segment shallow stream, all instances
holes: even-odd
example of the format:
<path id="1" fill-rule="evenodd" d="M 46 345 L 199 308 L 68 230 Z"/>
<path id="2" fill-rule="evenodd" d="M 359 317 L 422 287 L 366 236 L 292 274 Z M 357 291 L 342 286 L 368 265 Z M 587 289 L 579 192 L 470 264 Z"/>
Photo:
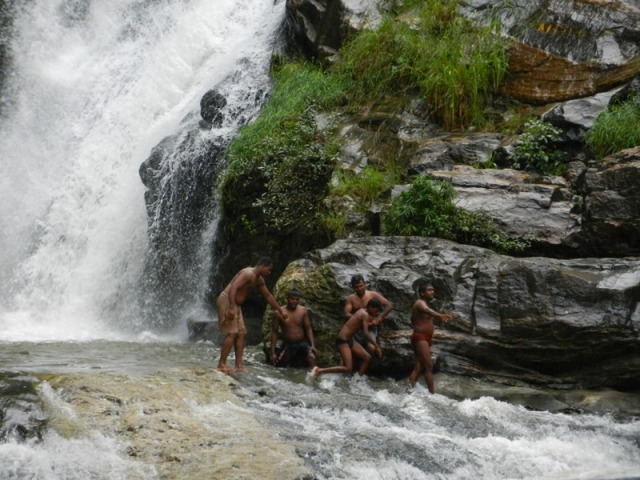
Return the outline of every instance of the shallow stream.
<path id="1" fill-rule="evenodd" d="M 436 375 L 436 384 L 443 392 L 431 396 L 421 383 L 410 393 L 404 381 L 329 375 L 313 380 L 305 370 L 278 370 L 262 363 L 262 354 L 254 350 L 247 358 L 248 373 L 225 375 L 213 369 L 220 350 L 211 343 L 166 342 L 146 339 L 136 342 L 91 341 L 87 342 L 4 343 L 1 350 L 3 422 L 0 450 L 0 478 L 95 479 L 132 478 L 307 478 L 332 479 L 591 479 L 638 478 L 640 474 L 640 419 L 628 416 L 555 413 L 533 410 L 487 396 L 471 399 L 460 398 L 453 378 Z"/>

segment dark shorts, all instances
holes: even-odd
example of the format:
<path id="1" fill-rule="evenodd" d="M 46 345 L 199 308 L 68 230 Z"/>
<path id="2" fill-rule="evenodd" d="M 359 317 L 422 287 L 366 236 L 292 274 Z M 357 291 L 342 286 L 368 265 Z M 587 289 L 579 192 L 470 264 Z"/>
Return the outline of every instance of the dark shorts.
<path id="1" fill-rule="evenodd" d="M 309 343 L 305 340 L 297 343 L 283 343 L 281 351 L 278 353 L 276 367 L 289 367 L 295 364 L 298 364 L 304 362 L 311 351 Z"/>
<path id="2" fill-rule="evenodd" d="M 353 346 L 353 339 L 349 338 L 351 339 L 346 340 L 338 337 L 336 340 L 336 347 L 338 347 L 343 344 L 347 344 L 351 349 Z"/>

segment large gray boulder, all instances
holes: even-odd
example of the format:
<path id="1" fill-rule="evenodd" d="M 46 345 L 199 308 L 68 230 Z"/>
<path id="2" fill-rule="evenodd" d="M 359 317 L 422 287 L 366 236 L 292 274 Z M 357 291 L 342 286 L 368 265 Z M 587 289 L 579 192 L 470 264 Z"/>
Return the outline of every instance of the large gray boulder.
<path id="1" fill-rule="evenodd" d="M 511 384 L 566 388 L 590 388 L 609 387 L 624 390 L 635 390 L 640 384 L 640 258 L 559 260 L 540 258 L 513 258 L 496 254 L 488 250 L 437 239 L 418 237 L 370 237 L 351 240 L 341 240 L 322 250 L 317 250 L 289 264 L 273 290 L 279 298 L 291 287 L 300 288 L 304 304 L 310 309 L 321 365 L 335 362 L 334 339 L 343 322 L 341 312 L 345 297 L 350 293 L 349 280 L 356 272 L 365 276 L 370 289 L 379 291 L 395 305 L 382 328 L 381 339 L 384 357 L 373 361 L 370 374 L 399 377 L 408 375 L 413 363 L 413 354 L 409 341 L 411 331 L 410 312 L 419 283 L 431 281 L 436 288 L 437 300 L 433 305 L 437 310 L 452 312 L 454 317 L 445 327 L 437 323 L 434 345 L 440 371 Z M 266 344 L 270 319 L 267 311 L 263 331 Z"/>
<path id="2" fill-rule="evenodd" d="M 640 71 L 640 9 L 636 0 L 606 1 L 578 0 L 517 0 L 506 2 L 499 0 L 471 0 L 462 3 L 461 13 L 466 16 L 480 22 L 500 20 L 503 33 L 513 40 L 509 55 L 510 77 L 504 89 L 504 94 L 532 103 L 543 104 L 588 96 L 628 82 Z"/>
<path id="3" fill-rule="evenodd" d="M 504 231 L 511 236 L 530 239 L 534 244 L 533 248 L 550 254 L 575 256 L 575 251 L 582 245 L 574 240 L 576 233 L 581 232 L 580 215 L 575 212 L 579 197 L 571 192 L 568 184 L 563 178 L 509 169 L 476 169 L 466 166 L 455 166 L 450 170 L 436 171 L 430 176 L 437 180 L 450 182 L 457 192 L 456 205 L 469 211 L 486 213 Z"/>
<path id="4" fill-rule="evenodd" d="M 623 89 L 615 89 L 610 91 L 600 93 L 589 97 L 570 100 L 556 105 L 547 112 L 542 115 L 542 119 L 561 129 L 568 140 L 583 143 L 585 133 L 594 126 L 596 120 L 600 114 L 606 110 L 609 105 L 612 98 Z"/>
<path id="5" fill-rule="evenodd" d="M 597 255 L 604 251 L 616 256 L 637 255 L 640 250 L 640 189 L 640 146 L 619 152 L 608 157 L 596 168 L 590 169 L 585 173 L 583 228 L 577 239 L 583 245 L 586 252 Z"/>

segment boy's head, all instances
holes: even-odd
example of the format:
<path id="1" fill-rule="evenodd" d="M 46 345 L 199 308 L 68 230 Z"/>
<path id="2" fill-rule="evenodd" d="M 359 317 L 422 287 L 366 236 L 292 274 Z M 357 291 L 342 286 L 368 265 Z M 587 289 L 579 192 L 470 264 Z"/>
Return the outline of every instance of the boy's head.
<path id="1" fill-rule="evenodd" d="M 377 299 L 370 299 L 366 306 L 367 311 L 371 314 L 376 313 L 382 311 L 382 306 L 381 302 Z"/>
<path id="2" fill-rule="evenodd" d="M 261 276 L 266 276 L 271 274 L 273 267 L 273 262 L 271 258 L 269 257 L 261 257 L 257 263 L 257 267 L 260 271 Z"/>
<path id="3" fill-rule="evenodd" d="M 287 292 L 287 298 L 295 298 L 300 299 L 301 295 L 301 294 L 298 289 L 293 288 Z"/>
<path id="4" fill-rule="evenodd" d="M 424 297 L 431 298 L 434 296 L 434 288 L 432 284 L 431 283 L 427 283 L 423 285 L 421 285 L 418 289 L 418 293 L 420 297 Z"/>
<path id="5" fill-rule="evenodd" d="M 290 307 L 295 307 L 299 304 L 301 295 L 299 291 L 295 288 L 290 290 L 287 293 L 287 305 Z"/>

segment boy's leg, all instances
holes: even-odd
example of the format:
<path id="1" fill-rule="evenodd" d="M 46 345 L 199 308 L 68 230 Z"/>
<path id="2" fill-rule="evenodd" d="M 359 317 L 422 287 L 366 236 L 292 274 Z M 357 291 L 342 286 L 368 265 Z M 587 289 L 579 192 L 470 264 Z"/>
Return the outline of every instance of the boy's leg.
<path id="1" fill-rule="evenodd" d="M 220 332 L 225 335 L 221 347 L 220 358 L 217 369 L 223 371 L 227 371 L 230 369 L 226 366 L 227 358 L 232 348 L 235 344 L 236 338 L 238 332 L 237 325 L 237 318 L 230 322 L 227 320 L 226 316 L 229 305 L 228 297 L 226 293 L 222 292 L 218 297 L 216 303 L 216 311 L 218 320 L 218 324 Z"/>
<path id="2" fill-rule="evenodd" d="M 362 359 L 358 372 L 360 376 L 364 375 L 368 367 L 369 363 L 371 359 L 371 356 L 359 343 L 355 342 L 352 349 L 355 355 Z"/>
<path id="3" fill-rule="evenodd" d="M 416 350 L 417 362 L 419 362 L 420 368 L 424 370 L 424 379 L 430 393 L 434 393 L 434 387 L 431 356 L 429 343 L 426 341 L 418 341 L 416 344 Z"/>
<path id="4" fill-rule="evenodd" d="M 351 373 L 353 366 L 353 361 L 351 353 L 351 349 L 347 343 L 344 343 L 337 346 L 342 360 L 343 365 L 334 367 L 322 368 L 314 367 L 312 371 L 313 376 L 317 377 L 322 374 L 333 373 Z"/>
<path id="5" fill-rule="evenodd" d="M 220 358 L 217 369 L 224 371 L 229 369 L 226 365 L 227 358 L 235 342 L 236 334 L 229 333 L 225 335 L 221 347 L 221 351 Z"/>
<path id="6" fill-rule="evenodd" d="M 312 351 L 310 346 L 308 350 L 306 357 L 306 361 L 308 366 L 308 368 L 313 369 L 316 365 L 316 358 L 314 353 Z"/>
<path id="7" fill-rule="evenodd" d="M 414 364 L 414 368 L 409 376 L 409 385 L 410 387 L 414 387 L 416 385 L 419 374 L 420 376 L 421 370 L 421 366 L 419 361 L 416 357 Z"/>
<path id="8" fill-rule="evenodd" d="M 239 371 L 244 371 L 243 360 L 244 345 L 245 333 L 238 333 L 234 341 L 235 361 L 235 369 Z"/>

